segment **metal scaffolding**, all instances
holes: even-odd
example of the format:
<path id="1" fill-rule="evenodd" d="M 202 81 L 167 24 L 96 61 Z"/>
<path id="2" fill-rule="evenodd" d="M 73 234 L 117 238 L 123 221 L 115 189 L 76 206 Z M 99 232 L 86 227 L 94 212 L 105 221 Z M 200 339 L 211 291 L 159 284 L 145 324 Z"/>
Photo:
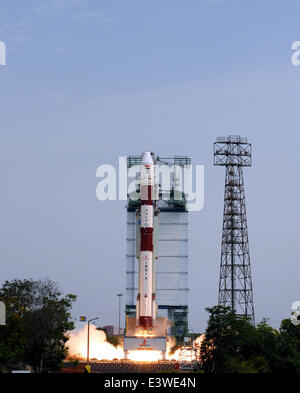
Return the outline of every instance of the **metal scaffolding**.
<path id="1" fill-rule="evenodd" d="M 219 305 L 229 306 L 239 315 L 248 317 L 251 323 L 255 325 L 252 283 L 249 248 L 245 196 L 243 172 L 243 167 L 250 167 L 252 163 L 251 160 L 251 145 L 246 138 L 242 138 L 238 136 L 230 136 L 226 138 L 216 138 L 214 145 L 214 166 L 226 166 L 225 183 L 223 225 L 221 251 L 220 276 L 219 285 L 219 294 L 218 301 Z"/>

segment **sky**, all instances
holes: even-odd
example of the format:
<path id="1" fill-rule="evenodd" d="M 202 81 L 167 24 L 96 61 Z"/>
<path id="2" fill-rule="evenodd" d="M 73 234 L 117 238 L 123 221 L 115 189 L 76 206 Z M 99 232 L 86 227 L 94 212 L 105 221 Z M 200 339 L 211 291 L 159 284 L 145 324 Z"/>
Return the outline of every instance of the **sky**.
<path id="1" fill-rule="evenodd" d="M 118 300 L 116 294 L 125 291 L 126 249 L 126 210 L 124 201 L 99 201 L 96 197 L 96 168 L 103 164 L 117 165 L 118 157 L 150 150 L 162 156 L 188 155 L 194 164 L 205 165 L 205 203 L 202 211 L 189 213 L 189 283 L 189 325 L 192 332 L 204 331 L 208 317 L 205 308 L 217 304 L 224 187 L 224 168 L 213 166 L 213 142 L 217 136 L 240 135 L 252 142 L 253 166 L 244 170 L 256 322 L 266 317 L 272 326 L 278 327 L 282 319 L 290 316 L 292 301 L 300 300 L 299 285 L 300 273 L 299 220 L 299 141 L 300 66 L 291 64 L 291 44 L 299 39 L 300 1 L 182 0 L 2 0 L 0 4 L 0 40 L 7 45 L 7 64 L 0 67 L 0 174 L 1 178 L 0 239 L 1 282 L 17 278 L 50 279 L 57 281 L 63 292 L 77 294 L 78 299 L 73 308 L 72 316 L 100 317 L 99 325 L 118 324 Z"/>

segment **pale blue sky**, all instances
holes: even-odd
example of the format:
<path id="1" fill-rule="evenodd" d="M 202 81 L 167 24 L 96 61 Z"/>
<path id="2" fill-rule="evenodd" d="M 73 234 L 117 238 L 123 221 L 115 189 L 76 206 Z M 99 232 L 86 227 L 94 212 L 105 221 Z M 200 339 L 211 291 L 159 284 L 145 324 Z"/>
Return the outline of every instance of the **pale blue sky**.
<path id="1" fill-rule="evenodd" d="M 204 308 L 217 303 L 223 201 L 224 169 L 213 167 L 212 147 L 215 136 L 238 134 L 248 138 L 253 145 L 253 167 L 245 170 L 250 247 L 254 288 L 256 321 L 268 316 L 273 326 L 278 326 L 280 320 L 289 316 L 291 303 L 300 299 L 299 282 L 300 249 L 299 244 L 299 137 L 300 68 L 291 64 L 291 43 L 300 39 L 300 4 L 298 0 L 273 1 L 191 0 L 27 0 L 2 0 L 0 6 L 0 39 L 7 44 L 7 66 L 0 66 L 0 166 L 1 182 L 0 237 L 1 279 L 48 277 L 57 281 L 64 290 L 79 295 L 73 315 L 99 316 L 102 324 L 117 323 L 117 293 L 125 290 L 125 259 L 126 215 L 125 202 L 101 202 L 96 199 L 96 168 L 103 163 L 116 164 L 119 156 L 138 153 L 149 148 L 161 155 L 185 154 L 191 156 L 193 164 L 205 164 L 205 208 L 200 212 L 190 214 L 190 327 L 195 331 L 204 330 L 207 318 Z"/>

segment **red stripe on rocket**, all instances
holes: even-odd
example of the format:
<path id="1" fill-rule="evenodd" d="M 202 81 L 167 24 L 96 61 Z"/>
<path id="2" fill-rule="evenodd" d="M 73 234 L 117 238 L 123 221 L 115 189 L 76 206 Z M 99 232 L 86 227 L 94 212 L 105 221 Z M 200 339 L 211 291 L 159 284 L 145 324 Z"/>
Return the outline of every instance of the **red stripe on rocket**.
<path id="1" fill-rule="evenodd" d="M 153 224 L 154 210 L 153 206 L 154 170 L 154 163 L 150 152 L 143 152 L 142 156 L 141 171 L 141 184 L 140 188 L 141 198 L 141 215 L 140 234 L 141 238 L 140 247 L 139 270 L 139 289 L 136 306 L 136 317 L 137 325 L 147 329 L 155 325 L 156 314 L 155 290 L 153 284 Z"/>

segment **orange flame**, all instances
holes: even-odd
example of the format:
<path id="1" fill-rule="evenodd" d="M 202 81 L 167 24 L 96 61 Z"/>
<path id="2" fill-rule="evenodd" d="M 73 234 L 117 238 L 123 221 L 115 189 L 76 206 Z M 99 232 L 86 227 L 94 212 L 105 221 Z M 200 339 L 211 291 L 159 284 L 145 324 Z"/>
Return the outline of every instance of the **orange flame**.
<path id="1" fill-rule="evenodd" d="M 124 352 L 122 346 L 115 347 L 107 341 L 105 332 L 97 330 L 94 325 L 90 325 L 90 359 L 101 360 L 117 360 L 124 359 Z M 87 357 L 87 324 L 80 330 L 74 331 L 70 333 L 70 337 L 67 343 L 69 350 L 69 356 L 84 359 Z M 163 359 L 163 354 L 161 351 L 142 349 L 140 350 L 128 351 L 128 359 L 132 361 L 141 362 L 155 362 Z M 169 336 L 167 344 L 167 360 L 182 361 L 192 361 L 196 359 L 195 352 L 190 350 L 182 351 L 182 347 L 178 348 L 174 353 L 171 353 L 171 349 L 175 343 L 175 339 Z M 203 339 L 204 335 L 200 335 L 194 342 L 194 347 L 200 346 Z M 143 336 L 141 334 L 137 336 Z"/>

